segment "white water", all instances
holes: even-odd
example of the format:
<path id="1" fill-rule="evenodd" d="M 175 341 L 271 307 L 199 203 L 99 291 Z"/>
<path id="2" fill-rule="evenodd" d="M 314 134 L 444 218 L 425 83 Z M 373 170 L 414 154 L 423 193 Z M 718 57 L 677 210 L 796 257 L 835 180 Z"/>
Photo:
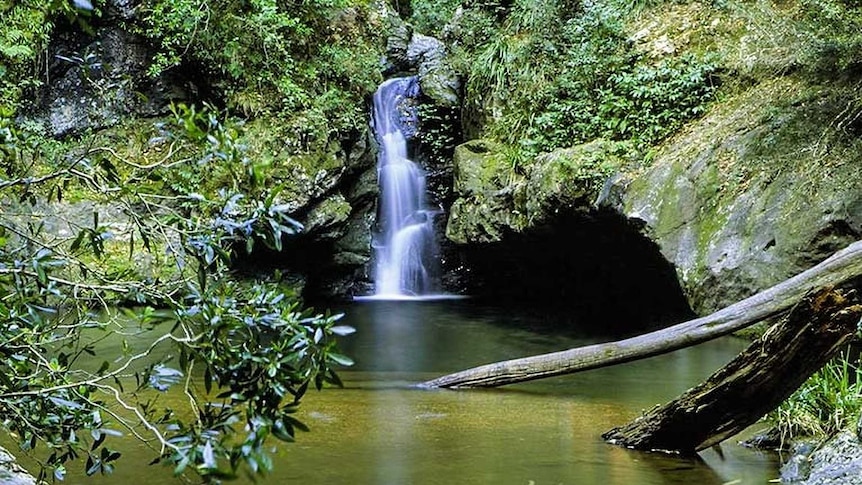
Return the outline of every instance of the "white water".
<path id="1" fill-rule="evenodd" d="M 435 265 L 436 250 L 434 238 L 433 219 L 437 211 L 429 210 L 426 204 L 425 172 L 407 157 L 406 137 L 402 129 L 411 116 L 403 102 L 419 93 L 416 77 L 390 79 L 381 84 L 374 96 L 374 127 L 380 146 L 378 158 L 378 179 L 380 188 L 379 227 L 380 231 L 375 243 L 376 266 L 374 299 L 389 299 L 422 298 L 435 295 L 438 290 L 434 276 L 437 272 Z"/>

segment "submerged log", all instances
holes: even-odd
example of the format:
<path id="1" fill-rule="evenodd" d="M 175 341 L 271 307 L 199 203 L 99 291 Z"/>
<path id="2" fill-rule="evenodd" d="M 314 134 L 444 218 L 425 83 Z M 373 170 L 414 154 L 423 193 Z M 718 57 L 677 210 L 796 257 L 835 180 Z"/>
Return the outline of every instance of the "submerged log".
<path id="1" fill-rule="evenodd" d="M 608 431 L 602 437 L 613 444 L 641 450 L 666 450 L 687 453 L 698 451 L 717 444 L 753 424 L 789 396 L 809 377 L 820 368 L 853 338 L 862 313 L 862 308 L 854 294 L 849 298 L 837 291 L 823 290 L 811 296 L 807 296 L 782 320 L 735 358 L 701 384 L 687 391 L 675 400 L 655 408 L 628 424 Z"/>
<path id="2" fill-rule="evenodd" d="M 810 291 L 840 285 L 862 274 L 862 241 L 857 241 L 815 266 L 779 284 L 707 316 L 688 321 L 660 330 L 619 341 L 592 345 L 551 353 L 489 364 L 447 375 L 422 383 L 419 387 L 442 388 L 493 387 L 610 366 L 666 353 L 694 345 L 726 335 L 788 310 Z"/>

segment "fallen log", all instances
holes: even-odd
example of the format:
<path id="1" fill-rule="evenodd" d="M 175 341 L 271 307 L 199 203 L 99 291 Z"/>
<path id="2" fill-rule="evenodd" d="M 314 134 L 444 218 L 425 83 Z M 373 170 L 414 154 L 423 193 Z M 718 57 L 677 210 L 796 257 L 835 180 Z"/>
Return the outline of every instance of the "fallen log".
<path id="1" fill-rule="evenodd" d="M 810 291 L 840 285 L 862 274 L 862 241 L 857 241 L 815 266 L 779 284 L 709 315 L 649 333 L 619 341 L 592 345 L 551 353 L 488 364 L 447 375 L 422 383 L 418 387 L 441 388 L 493 387 L 610 366 L 666 353 L 694 345 L 726 335 L 788 310 Z"/>
<path id="2" fill-rule="evenodd" d="M 806 297 L 789 314 L 729 363 L 717 371 L 705 381 L 665 405 L 654 408 L 628 424 L 608 431 L 602 437 L 610 443 L 641 450 L 657 450 L 693 453 L 717 444 L 756 422 L 794 392 L 804 381 L 819 369 L 854 337 L 862 312 L 862 306 L 854 293 L 849 298 L 838 291 L 824 290 Z"/>

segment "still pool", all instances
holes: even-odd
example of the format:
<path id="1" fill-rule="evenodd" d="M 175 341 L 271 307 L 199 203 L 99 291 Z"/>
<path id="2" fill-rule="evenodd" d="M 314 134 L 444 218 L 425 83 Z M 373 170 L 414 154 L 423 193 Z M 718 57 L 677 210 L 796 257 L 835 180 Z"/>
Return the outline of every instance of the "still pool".
<path id="1" fill-rule="evenodd" d="M 577 332 L 569 322 L 565 331 L 551 330 L 562 317 L 533 312 L 489 307 L 466 299 L 416 302 L 363 301 L 344 305 L 345 321 L 358 332 L 343 339 L 342 351 L 356 360 L 356 365 L 339 373 L 346 387 L 306 394 L 299 416 L 312 430 L 298 435 L 296 443 L 275 447 L 275 472 L 258 482 L 275 484 L 414 485 L 463 484 L 573 485 L 722 484 L 765 484 L 778 476 L 778 456 L 742 448 L 732 439 L 722 445 L 721 453 L 710 449 L 693 459 L 630 451 L 606 444 L 599 438 L 602 432 L 635 418 L 641 411 L 668 400 L 703 379 L 747 345 L 742 339 L 726 338 L 666 355 L 605 369 L 491 390 L 457 391 L 416 389 L 413 384 L 453 371 L 493 361 L 564 349 L 608 339 L 593 332 Z M 73 464 L 66 483 L 184 484 L 165 467 L 145 465 L 154 457 L 149 449 L 131 440 L 116 447 L 125 454 L 113 476 L 84 478 Z"/>

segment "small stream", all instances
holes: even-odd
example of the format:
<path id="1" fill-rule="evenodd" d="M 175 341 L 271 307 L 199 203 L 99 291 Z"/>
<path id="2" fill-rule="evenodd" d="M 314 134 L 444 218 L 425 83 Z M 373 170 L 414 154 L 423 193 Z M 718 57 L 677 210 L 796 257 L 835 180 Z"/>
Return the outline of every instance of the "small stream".
<path id="1" fill-rule="evenodd" d="M 482 363 L 572 347 L 609 339 L 601 336 L 548 331 L 555 322 L 567 324 L 558 316 L 491 307 L 469 300 L 441 301 L 372 301 L 351 303 L 337 310 L 347 312 L 345 322 L 357 328 L 357 333 L 343 339 L 343 351 L 357 360 L 355 367 L 340 372 L 346 388 L 309 392 L 302 403 L 300 417 L 312 430 L 298 435 L 296 444 L 275 444 L 275 472 L 259 483 L 372 485 L 503 484 L 639 485 L 654 484 L 764 484 L 778 476 L 778 456 L 741 448 L 732 440 L 722 445 L 723 457 L 711 449 L 692 459 L 629 451 L 602 442 L 600 434 L 637 416 L 640 411 L 671 399 L 725 363 L 747 344 L 742 340 L 727 338 L 644 361 L 498 389 L 469 391 L 419 390 L 410 385 L 442 374 Z M 71 466 L 66 483 L 145 483 L 149 485 L 182 483 L 166 466 L 147 466 L 154 454 L 133 440 L 112 444 L 124 453 L 113 476 L 84 478 L 80 466 Z M 167 399 L 183 399 L 179 393 Z"/>

